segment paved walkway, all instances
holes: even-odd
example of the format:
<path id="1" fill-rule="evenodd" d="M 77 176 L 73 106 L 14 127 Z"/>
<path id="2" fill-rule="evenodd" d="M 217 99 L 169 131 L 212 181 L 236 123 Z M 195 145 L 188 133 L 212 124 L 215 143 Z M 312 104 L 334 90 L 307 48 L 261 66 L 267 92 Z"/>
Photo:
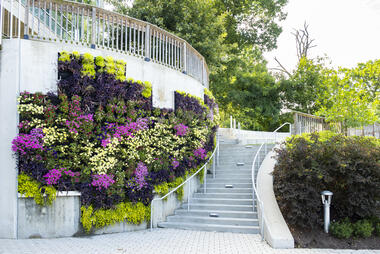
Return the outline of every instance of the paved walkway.
<path id="1" fill-rule="evenodd" d="M 260 235 L 248 234 L 222 233 L 213 232 L 193 231 L 171 229 L 156 229 L 151 232 L 148 230 L 134 232 L 104 235 L 78 238 L 42 239 L 12 240 L 6 240 L 0 239 L 0 254 L 45 254 L 49 253 L 58 254 L 129 254 L 180 254 L 184 253 L 189 254 L 248 254 L 330 254 L 347 254 L 352 253 L 359 254 L 380 254 L 380 250 L 363 250 L 359 251 L 349 250 L 293 249 L 287 250 L 274 250 L 265 243 L 261 242 Z"/>

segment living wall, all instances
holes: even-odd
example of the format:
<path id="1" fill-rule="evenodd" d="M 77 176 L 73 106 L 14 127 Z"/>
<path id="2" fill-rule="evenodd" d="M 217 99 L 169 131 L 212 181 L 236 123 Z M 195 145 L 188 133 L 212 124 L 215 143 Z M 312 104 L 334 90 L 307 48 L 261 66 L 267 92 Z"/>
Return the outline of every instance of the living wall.
<path id="1" fill-rule="evenodd" d="M 340 221 L 347 217 L 353 222 L 374 217 L 380 217 L 380 143 L 378 139 L 370 137 L 347 137 L 341 134 L 335 134 L 331 132 L 320 132 L 322 133 L 305 134 L 293 136 L 287 140 L 282 148 L 277 150 L 277 163 L 273 172 L 274 180 L 274 189 L 279 206 L 287 222 L 292 226 L 304 228 L 313 228 L 323 223 L 323 208 L 320 193 L 324 190 L 331 190 L 334 194 L 332 199 L 331 212 L 332 220 Z"/>
<path id="2" fill-rule="evenodd" d="M 19 192 L 35 199 L 38 204 L 52 204 L 56 191 L 68 191 L 75 190 L 81 192 L 82 212 L 81 221 L 86 231 L 90 231 L 93 226 L 100 227 L 125 220 L 137 224 L 150 218 L 150 205 L 154 191 L 163 195 L 168 189 L 181 183 L 189 173 L 203 165 L 214 148 L 218 117 L 217 105 L 210 92 L 206 90 L 204 98 L 198 98 L 182 92 L 175 92 L 176 110 L 152 108 L 152 87 L 150 83 L 125 78 L 125 63 L 108 57 L 94 57 L 89 54 L 83 54 L 62 52 L 59 56 L 58 63 L 59 80 L 57 93 L 44 94 L 23 92 L 20 96 L 18 109 L 20 115 L 19 134 L 13 141 L 12 149 L 17 154 L 19 173 Z"/>

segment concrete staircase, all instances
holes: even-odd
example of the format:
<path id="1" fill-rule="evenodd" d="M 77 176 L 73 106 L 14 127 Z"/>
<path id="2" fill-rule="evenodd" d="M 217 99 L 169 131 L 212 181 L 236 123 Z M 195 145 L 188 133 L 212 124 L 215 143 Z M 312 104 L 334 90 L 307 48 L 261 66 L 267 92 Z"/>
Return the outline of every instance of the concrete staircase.
<path id="1" fill-rule="evenodd" d="M 159 223 L 157 227 L 188 229 L 207 231 L 214 231 L 244 233 L 258 233 L 259 229 L 258 218 L 256 210 L 254 211 L 252 204 L 253 194 L 253 189 L 251 177 L 251 170 L 253 159 L 260 145 L 239 145 L 235 139 L 231 139 L 225 137 L 221 137 L 220 148 L 220 163 L 216 168 L 216 176 L 213 178 L 210 171 L 207 177 L 206 186 L 208 191 L 203 194 L 203 186 L 195 193 L 190 200 L 190 208 L 188 212 L 188 203 L 184 203 L 180 208 L 176 210 L 174 216 L 168 216 L 166 222 Z M 262 160 L 264 157 L 264 150 L 261 154 Z"/>

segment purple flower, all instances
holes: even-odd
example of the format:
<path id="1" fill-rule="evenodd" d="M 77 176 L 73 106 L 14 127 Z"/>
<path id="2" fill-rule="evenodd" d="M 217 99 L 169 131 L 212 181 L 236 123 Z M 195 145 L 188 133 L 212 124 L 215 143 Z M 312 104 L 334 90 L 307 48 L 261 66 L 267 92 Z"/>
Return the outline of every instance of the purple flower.
<path id="1" fill-rule="evenodd" d="M 49 185 L 57 184 L 58 180 L 61 178 L 62 174 L 61 170 L 66 170 L 64 169 L 51 169 L 53 170 L 49 170 L 49 172 L 42 177 L 45 177 L 46 179 L 46 183 Z"/>
<path id="2" fill-rule="evenodd" d="M 175 170 L 180 164 L 175 158 L 172 162 L 172 165 Z"/>
<path id="3" fill-rule="evenodd" d="M 102 147 L 106 148 L 105 147 L 110 143 L 111 143 L 111 139 L 109 138 L 105 139 L 104 138 L 101 142 Z"/>
<path id="4" fill-rule="evenodd" d="M 179 124 L 175 126 L 174 125 L 174 129 L 177 131 L 176 134 L 178 136 L 185 136 L 187 133 L 189 128 L 185 125 L 181 123 L 182 124 Z"/>
<path id="5" fill-rule="evenodd" d="M 137 186 L 136 186 L 138 190 L 140 190 L 145 186 L 147 185 L 145 178 L 148 174 L 148 170 L 145 164 L 141 162 L 139 162 L 137 167 L 134 173 L 135 173 L 135 181 Z"/>
<path id="6" fill-rule="evenodd" d="M 43 141 L 42 139 L 44 136 L 42 129 L 38 128 L 31 130 L 31 134 L 19 134 L 12 142 L 12 150 L 15 152 L 19 151 L 22 155 L 26 155 L 26 150 L 31 149 L 38 149 L 43 150 Z"/>
<path id="7" fill-rule="evenodd" d="M 74 133 L 78 133 L 78 129 L 83 125 L 86 123 L 89 123 L 94 121 L 93 118 L 93 114 L 89 114 L 87 115 L 81 115 L 77 117 L 73 120 L 71 121 L 67 120 L 66 123 L 65 123 L 68 128 L 70 132 Z"/>
<path id="8" fill-rule="evenodd" d="M 106 189 L 111 185 L 115 183 L 115 180 L 113 180 L 113 175 L 102 174 L 92 175 L 92 181 L 91 185 L 98 188 L 95 189 L 100 190 L 103 188 Z"/>
<path id="9" fill-rule="evenodd" d="M 194 156 L 203 160 L 204 159 L 206 158 L 207 154 L 205 149 L 203 148 L 199 148 L 195 150 L 194 151 Z"/>

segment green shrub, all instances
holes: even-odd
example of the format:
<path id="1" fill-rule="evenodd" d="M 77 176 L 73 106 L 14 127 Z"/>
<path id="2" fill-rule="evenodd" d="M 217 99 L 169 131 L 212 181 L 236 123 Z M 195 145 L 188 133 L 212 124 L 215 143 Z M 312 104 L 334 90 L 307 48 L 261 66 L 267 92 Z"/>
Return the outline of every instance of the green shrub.
<path id="1" fill-rule="evenodd" d="M 21 173 L 18 177 L 18 192 L 26 197 L 34 198 L 34 199 L 36 203 L 37 204 L 41 206 L 52 205 L 53 202 L 56 198 L 56 189 L 52 186 L 41 186 L 41 184 L 27 175 L 23 173 Z"/>
<path id="2" fill-rule="evenodd" d="M 380 222 L 378 222 L 374 224 L 375 232 L 376 235 L 380 237 Z"/>
<path id="3" fill-rule="evenodd" d="M 351 237 L 354 230 L 353 227 L 352 223 L 350 222 L 348 218 L 345 219 L 339 222 L 335 222 L 331 223 L 330 228 L 330 233 L 335 237 L 342 239 L 347 239 Z"/>
<path id="4" fill-rule="evenodd" d="M 355 236 L 367 238 L 371 236 L 373 231 L 374 231 L 374 228 L 371 222 L 367 220 L 360 220 L 353 224 Z"/>
<path id="5" fill-rule="evenodd" d="M 347 217 L 353 220 L 359 220 L 376 215 L 379 209 L 380 191 L 380 142 L 374 138 L 364 137 L 348 137 L 330 132 L 320 132 L 322 133 L 305 134 L 290 137 L 281 149 L 277 149 L 277 163 L 273 172 L 274 180 L 274 189 L 279 206 L 285 218 L 289 224 L 305 228 L 312 228 L 323 225 L 323 208 L 321 201 L 320 192 L 324 190 L 331 190 L 334 194 L 331 207 L 333 218 L 338 221 Z"/>

